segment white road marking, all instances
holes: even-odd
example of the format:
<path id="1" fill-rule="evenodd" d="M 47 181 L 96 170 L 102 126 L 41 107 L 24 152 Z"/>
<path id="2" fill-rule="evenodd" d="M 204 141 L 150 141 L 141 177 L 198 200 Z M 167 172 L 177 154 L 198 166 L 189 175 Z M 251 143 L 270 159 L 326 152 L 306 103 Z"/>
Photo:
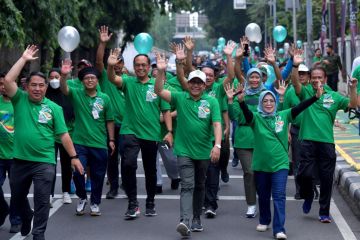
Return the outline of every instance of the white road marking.
<path id="1" fill-rule="evenodd" d="M 345 240 L 357 240 L 356 236 L 354 234 L 344 218 L 341 213 L 334 201 L 332 201 L 331 204 L 330 209 L 330 213 L 334 221 L 340 232 Z"/>

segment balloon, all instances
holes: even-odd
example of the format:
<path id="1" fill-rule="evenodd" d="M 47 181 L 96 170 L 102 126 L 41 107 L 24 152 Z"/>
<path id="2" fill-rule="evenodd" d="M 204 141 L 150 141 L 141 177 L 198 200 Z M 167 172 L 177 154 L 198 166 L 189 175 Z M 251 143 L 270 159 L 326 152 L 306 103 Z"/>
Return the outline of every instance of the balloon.
<path id="1" fill-rule="evenodd" d="M 216 52 L 217 50 L 217 49 L 214 45 L 212 48 L 212 52 Z"/>
<path id="2" fill-rule="evenodd" d="M 283 42 L 285 39 L 287 35 L 287 31 L 286 28 L 280 25 L 276 26 L 273 30 L 273 36 L 276 42 Z"/>
<path id="3" fill-rule="evenodd" d="M 147 33 L 140 33 L 138 34 L 137 34 L 134 40 L 134 46 L 138 53 L 142 54 L 146 54 L 150 52 L 153 46 L 153 38 Z"/>
<path id="4" fill-rule="evenodd" d="M 263 67 L 265 67 L 267 71 L 267 79 L 265 83 L 265 85 L 267 88 L 268 89 L 275 80 L 276 77 L 275 76 L 274 68 L 272 66 L 268 65 L 263 65 Z"/>
<path id="5" fill-rule="evenodd" d="M 249 40 L 249 41 L 256 42 L 260 42 L 261 40 L 261 30 L 258 24 L 254 23 L 251 23 L 247 25 L 245 30 L 245 34 Z"/>
<path id="6" fill-rule="evenodd" d="M 217 50 L 220 54 L 221 53 L 224 47 L 224 45 L 219 45 L 217 46 Z"/>
<path id="7" fill-rule="evenodd" d="M 226 42 L 225 38 L 221 37 L 218 39 L 218 45 L 223 45 L 224 47 Z"/>
<path id="8" fill-rule="evenodd" d="M 302 48 L 302 41 L 301 40 L 297 40 L 296 44 L 297 46 L 297 48 Z"/>
<path id="9" fill-rule="evenodd" d="M 285 42 L 284 45 L 284 49 L 287 50 L 288 50 L 290 46 L 289 43 Z"/>
<path id="10" fill-rule="evenodd" d="M 255 52 L 259 53 L 260 52 L 260 48 L 257 46 L 255 46 Z"/>
<path id="11" fill-rule="evenodd" d="M 58 42 L 61 48 L 66 52 L 71 52 L 76 49 L 79 44 L 80 40 L 80 36 L 76 28 L 75 28 L 71 26 L 66 26 L 62 28 L 61 28 L 59 32 L 58 33 Z"/>
<path id="12" fill-rule="evenodd" d="M 282 48 L 281 47 L 278 51 L 279 54 L 284 54 L 284 49 Z"/>

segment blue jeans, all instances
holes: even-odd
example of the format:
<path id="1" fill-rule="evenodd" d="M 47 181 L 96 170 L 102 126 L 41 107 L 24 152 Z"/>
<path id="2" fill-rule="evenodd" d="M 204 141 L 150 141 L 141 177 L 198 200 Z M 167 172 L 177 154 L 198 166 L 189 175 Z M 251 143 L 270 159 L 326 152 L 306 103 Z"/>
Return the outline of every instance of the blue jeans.
<path id="1" fill-rule="evenodd" d="M 91 173 L 90 175 L 91 183 L 91 203 L 96 204 L 101 204 L 101 197 L 104 180 L 105 175 L 107 166 L 107 149 L 89 147 L 81 145 L 75 144 L 75 148 L 81 162 L 85 170 L 88 165 Z M 76 193 L 79 198 L 83 199 L 87 199 L 87 196 L 85 188 L 85 179 L 84 175 L 81 175 L 76 171 L 73 176 L 74 181 L 76 189 Z"/>
<path id="2" fill-rule="evenodd" d="M 263 225 L 269 225 L 271 221 L 271 217 L 270 200 L 272 194 L 274 208 L 273 227 L 273 233 L 274 235 L 280 232 L 285 232 L 284 223 L 285 225 L 285 214 L 286 192 L 286 186 L 288 174 L 288 169 L 282 169 L 274 173 L 255 171 L 255 179 L 258 198 L 260 216 L 259 219 L 259 223 Z"/>
<path id="3" fill-rule="evenodd" d="M 13 160 L 9 159 L 0 159 L 0 209 L 4 209 L 8 208 L 8 205 L 4 197 L 4 193 L 3 192 L 2 187 L 6 178 L 6 173 L 8 173 L 10 179 L 10 169 L 13 162 Z M 10 211 L 9 218 L 11 225 L 17 225 L 21 224 L 21 219 L 18 213 L 16 213 L 16 208 L 15 210 L 14 206 L 10 205 Z"/>

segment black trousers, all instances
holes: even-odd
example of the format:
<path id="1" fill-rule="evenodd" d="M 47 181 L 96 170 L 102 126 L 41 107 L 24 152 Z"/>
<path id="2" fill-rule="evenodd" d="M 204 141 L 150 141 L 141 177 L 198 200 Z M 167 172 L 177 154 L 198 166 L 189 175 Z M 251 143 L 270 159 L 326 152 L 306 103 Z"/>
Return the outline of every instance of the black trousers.
<path id="1" fill-rule="evenodd" d="M 20 215 L 22 222 L 27 221 L 32 218 L 33 212 L 29 204 L 27 196 L 31 185 L 33 182 L 34 188 L 34 217 L 32 233 L 35 239 L 44 239 L 44 234 L 46 229 L 49 212 L 49 198 L 55 173 L 55 165 L 52 164 L 14 159 L 11 169 L 10 181 L 11 193 L 11 203 L 17 210 Z"/>
<path id="2" fill-rule="evenodd" d="M 111 150 L 109 148 L 108 157 L 107 174 L 108 180 L 110 184 L 110 190 L 117 190 L 119 187 L 119 155 L 120 153 L 120 158 L 123 154 L 123 143 L 122 139 L 119 134 L 119 133 L 121 126 L 119 125 L 115 125 L 115 136 L 114 134 L 115 142 L 115 152 L 112 156 L 111 154 Z"/>
<path id="3" fill-rule="evenodd" d="M 61 170 L 62 188 L 62 192 L 70 192 L 70 187 L 72 176 L 71 161 L 70 157 L 61 143 L 55 143 L 55 159 L 57 159 L 57 154 L 59 150 L 60 156 Z M 51 191 L 51 195 L 54 196 L 55 185 L 56 181 L 56 174 L 55 174 Z M 55 169 L 56 171 L 56 167 L 55 165 Z"/>
<path id="4" fill-rule="evenodd" d="M 320 178 L 320 195 L 319 202 L 320 206 L 319 215 L 329 216 L 331 196 L 332 192 L 334 169 L 335 171 L 336 160 L 335 145 L 330 143 L 326 143 L 313 141 L 304 140 L 301 145 L 301 154 L 299 167 L 298 172 L 297 179 L 296 179 L 300 187 L 299 192 L 301 197 L 305 199 L 309 199 L 314 197 L 313 187 L 316 174 L 315 171 L 317 165 L 319 180 Z"/>
<path id="5" fill-rule="evenodd" d="M 157 143 L 158 142 L 154 141 L 146 140 L 137 138 L 135 135 L 130 134 L 120 135 L 123 137 L 124 145 L 124 154 L 121 163 L 121 169 L 122 181 L 125 192 L 127 195 L 129 203 L 129 207 L 135 207 L 138 205 L 137 200 L 137 181 L 136 177 L 137 163 L 137 157 L 140 150 L 141 150 L 143 166 L 145 174 L 145 183 L 147 194 L 146 207 L 154 207 L 154 199 L 156 191 L 156 180 L 157 182 L 156 169 Z"/>
<path id="6" fill-rule="evenodd" d="M 339 73 L 337 72 L 329 75 L 327 75 L 327 83 L 331 88 L 334 91 L 338 91 L 338 75 Z"/>

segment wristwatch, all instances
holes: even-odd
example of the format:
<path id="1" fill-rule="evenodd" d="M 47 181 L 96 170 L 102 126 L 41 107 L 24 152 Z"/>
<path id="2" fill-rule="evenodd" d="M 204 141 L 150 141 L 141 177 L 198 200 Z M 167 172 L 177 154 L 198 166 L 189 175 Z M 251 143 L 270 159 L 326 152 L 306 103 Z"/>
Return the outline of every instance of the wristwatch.
<path id="1" fill-rule="evenodd" d="M 221 149 L 221 145 L 219 144 L 215 144 L 215 148 L 216 147 L 219 149 Z"/>

